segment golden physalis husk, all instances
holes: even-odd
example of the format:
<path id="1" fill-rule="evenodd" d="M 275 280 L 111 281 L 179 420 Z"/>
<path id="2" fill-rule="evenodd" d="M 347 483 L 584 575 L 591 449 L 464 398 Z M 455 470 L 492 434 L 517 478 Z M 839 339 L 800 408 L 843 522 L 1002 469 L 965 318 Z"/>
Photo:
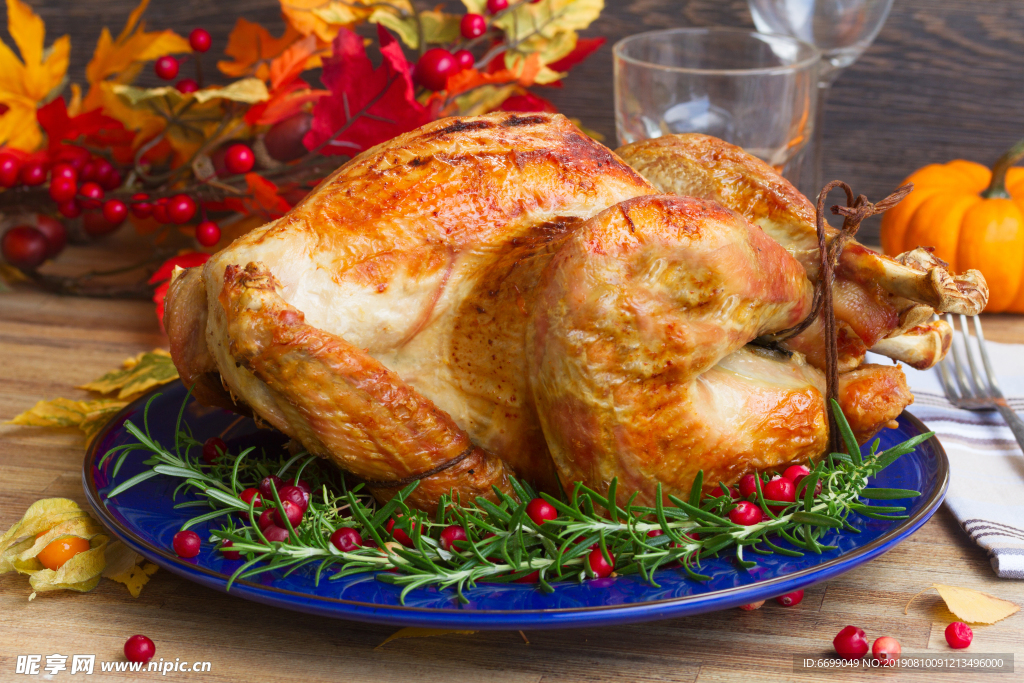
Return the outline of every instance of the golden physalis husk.
<path id="1" fill-rule="evenodd" d="M 137 566 L 142 557 L 118 541 L 111 542 L 104 528 L 94 520 L 72 500 L 56 498 L 40 500 L 30 506 L 23 517 L 0 537 L 0 573 L 15 571 L 28 575 L 33 592 L 29 599 L 33 599 L 37 593 L 58 590 L 70 590 L 84 592 L 92 590 L 104 576 L 125 584 L 133 596 L 137 597 L 148 578 L 156 569 L 155 565 Z M 56 570 L 45 568 L 38 558 L 39 553 L 55 540 L 71 536 L 89 540 L 89 549 L 74 555 Z"/>
<path id="2" fill-rule="evenodd" d="M 1019 606 L 1013 603 L 976 590 L 939 584 L 933 584 L 928 588 L 924 589 L 910 599 L 904 611 L 905 615 L 911 603 L 922 593 L 933 588 L 937 590 L 950 612 L 963 621 L 969 623 L 992 624 L 1008 617 L 1020 610 Z"/>

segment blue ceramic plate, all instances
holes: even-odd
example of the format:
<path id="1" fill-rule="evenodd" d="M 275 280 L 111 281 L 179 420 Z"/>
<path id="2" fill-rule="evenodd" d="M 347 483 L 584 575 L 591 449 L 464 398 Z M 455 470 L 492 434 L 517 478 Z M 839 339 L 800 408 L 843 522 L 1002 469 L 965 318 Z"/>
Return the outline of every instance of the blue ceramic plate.
<path id="1" fill-rule="evenodd" d="M 656 574 L 660 587 L 649 585 L 636 575 L 592 580 L 581 583 L 555 583 L 555 593 L 546 594 L 527 584 L 483 584 L 465 593 L 470 603 L 460 605 L 450 590 L 418 589 L 408 594 L 405 605 L 399 604 L 399 587 L 375 580 L 373 573 L 314 583 L 312 569 L 284 577 L 274 571 L 232 585 L 232 595 L 288 609 L 332 617 L 395 625 L 458 629 L 537 629 L 608 625 L 669 618 L 729 608 L 779 595 L 834 577 L 888 551 L 924 524 L 940 504 L 948 486 L 949 461 L 934 437 L 880 473 L 869 485 L 922 491 L 918 498 L 892 502 L 907 507 L 909 518 L 901 521 L 878 521 L 852 515 L 850 520 L 862 533 L 831 531 L 822 541 L 839 547 L 822 555 L 806 554 L 802 557 L 752 556 L 759 564 L 750 570 L 740 570 L 728 556 L 703 562 L 700 572 L 713 577 L 708 582 L 692 582 L 681 570 L 665 569 Z M 208 587 L 224 591 L 229 576 L 242 562 L 227 560 L 207 542 L 197 559 L 183 560 L 171 551 L 172 537 L 189 515 L 188 509 L 174 510 L 171 495 L 181 479 L 154 477 L 111 499 L 106 493 L 113 488 L 110 462 L 100 469 L 98 462 L 110 448 L 134 440 L 123 427 L 127 419 L 140 426 L 147 396 L 126 407 L 95 440 L 85 459 L 83 475 L 86 494 L 101 521 L 129 546 L 163 568 Z M 226 411 L 204 407 L 190 399 L 184 414 L 198 440 L 220 435 L 231 447 L 255 445 L 277 448 L 285 442 L 278 433 L 258 429 L 251 420 Z M 164 445 L 173 443 L 174 424 L 186 392 L 181 383 L 161 388 L 149 411 L 149 430 Z M 904 412 L 896 429 L 881 433 L 883 449 L 926 431 L 922 422 Z M 116 478 L 119 483 L 143 470 L 144 452 L 130 454 Z M 206 540 L 208 524 L 194 528 Z"/>

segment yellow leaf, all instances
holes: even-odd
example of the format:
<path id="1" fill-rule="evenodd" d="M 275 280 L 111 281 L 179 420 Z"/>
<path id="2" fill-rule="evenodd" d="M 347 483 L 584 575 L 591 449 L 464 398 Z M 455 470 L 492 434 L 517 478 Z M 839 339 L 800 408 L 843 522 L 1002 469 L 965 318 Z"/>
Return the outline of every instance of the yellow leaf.
<path id="1" fill-rule="evenodd" d="M 108 406 L 89 412 L 79 425 L 80 430 L 82 431 L 85 437 L 85 444 L 87 449 L 102 429 L 128 402 L 114 401 Z"/>
<path id="2" fill-rule="evenodd" d="M 450 634 L 470 635 L 478 632 L 473 630 L 453 630 L 429 628 L 411 627 L 401 629 L 387 637 L 377 648 L 381 648 L 389 642 L 394 640 L 406 638 L 427 637 L 440 636 Z"/>
<path id="3" fill-rule="evenodd" d="M 149 577 L 158 570 L 156 565 L 148 563 L 143 566 L 138 563 L 143 561 L 142 556 L 136 553 L 119 541 L 114 541 L 107 546 L 106 553 L 106 567 L 103 572 L 102 576 L 123 584 L 127 587 L 131 595 L 137 598 L 143 586 L 149 581 Z"/>
<path id="4" fill-rule="evenodd" d="M 178 374 L 169 353 L 162 349 L 156 349 L 150 352 L 144 352 L 124 361 L 122 369 L 110 372 L 98 379 L 83 385 L 78 388 L 105 394 L 116 392 L 119 400 L 130 400 L 153 387 L 170 382 L 178 378 Z"/>
<path id="5" fill-rule="evenodd" d="M 424 40 L 428 44 L 444 44 L 456 41 L 460 38 L 460 16 L 434 10 L 418 12 L 418 16 L 411 14 L 402 15 L 389 9 L 378 8 L 366 19 L 371 23 L 382 25 L 396 33 L 405 45 L 413 49 L 419 49 L 420 27 L 421 22 Z"/>
<path id="6" fill-rule="evenodd" d="M 931 588 L 935 588 L 945 603 L 949 611 L 965 622 L 990 624 L 995 623 L 1019 611 L 1020 607 L 1013 603 L 976 590 L 939 584 L 933 584 L 928 588 L 924 589 L 912 597 L 905 607 L 904 615 L 917 597 Z"/>
<path id="7" fill-rule="evenodd" d="M 208 88 L 200 90 L 193 94 L 197 102 L 204 103 L 214 99 L 222 99 L 250 104 L 254 104 L 269 99 L 269 93 L 263 81 L 257 78 L 244 78 L 222 88 Z"/>
<path id="8" fill-rule="evenodd" d="M 350 28 L 356 24 L 367 19 L 376 8 L 383 8 L 401 15 L 410 15 L 413 10 L 412 5 L 406 0 L 393 0 L 389 2 L 381 2 L 377 0 L 339 0 L 324 2 L 324 0 L 281 0 L 282 12 L 291 26 L 304 36 L 315 35 L 322 43 L 330 43 L 342 27 Z"/>
<path id="9" fill-rule="evenodd" d="M 75 502 L 69 499 L 59 498 L 51 498 L 37 501 L 28 508 L 21 519 L 5 532 L 0 538 L 0 552 L 5 552 L 21 539 L 28 538 L 33 539 L 39 533 L 50 529 L 66 521 L 81 518 L 87 518 L 88 514 Z"/>
<path id="10" fill-rule="evenodd" d="M 487 3 L 486 0 L 462 0 L 463 5 L 466 7 L 467 13 L 486 14 L 486 7 Z"/>
<path id="11" fill-rule="evenodd" d="M 158 568 L 155 564 L 147 563 L 145 566 L 135 565 L 121 573 L 114 575 L 103 574 L 104 577 L 116 581 L 125 585 L 128 589 L 133 598 L 139 597 L 142 589 L 148 582 L 150 576 L 156 572 Z"/>
<path id="12" fill-rule="evenodd" d="M 40 401 L 32 408 L 14 417 L 9 423 L 14 425 L 45 427 L 78 427 L 92 414 L 98 411 L 103 411 L 122 408 L 127 402 L 113 399 L 100 399 L 85 401 L 79 401 L 62 398 L 58 398 L 48 401 L 44 400 Z"/>
<path id="13" fill-rule="evenodd" d="M 512 69 L 520 60 L 539 54 L 541 64 L 546 65 L 567 56 L 575 47 L 577 40 L 576 31 L 584 29 L 597 19 L 603 9 L 604 0 L 544 0 L 538 3 L 521 3 L 512 11 L 497 19 L 493 25 L 503 31 L 509 47 L 505 54 L 506 67 Z M 537 75 L 534 81 L 540 85 L 556 81 L 565 76 L 545 67 Z"/>

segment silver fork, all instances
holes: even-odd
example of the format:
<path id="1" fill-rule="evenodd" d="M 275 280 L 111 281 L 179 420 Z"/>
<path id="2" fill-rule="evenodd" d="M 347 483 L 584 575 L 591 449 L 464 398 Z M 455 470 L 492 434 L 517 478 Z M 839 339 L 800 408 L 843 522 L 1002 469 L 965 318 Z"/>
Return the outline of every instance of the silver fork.
<path id="1" fill-rule="evenodd" d="M 1008 404 L 1000 389 L 988 355 L 979 316 L 972 316 L 975 334 L 973 346 L 977 347 L 985 374 L 980 373 L 975 353 L 972 349 L 972 338 L 968 331 L 968 316 L 958 315 L 961 325 L 958 332 L 952 313 L 945 316 L 953 331 L 952 345 L 949 354 L 938 366 L 939 375 L 947 398 L 958 408 L 975 411 L 985 411 L 998 410 L 1012 431 L 1018 443 L 1024 448 L 1024 422 Z"/>

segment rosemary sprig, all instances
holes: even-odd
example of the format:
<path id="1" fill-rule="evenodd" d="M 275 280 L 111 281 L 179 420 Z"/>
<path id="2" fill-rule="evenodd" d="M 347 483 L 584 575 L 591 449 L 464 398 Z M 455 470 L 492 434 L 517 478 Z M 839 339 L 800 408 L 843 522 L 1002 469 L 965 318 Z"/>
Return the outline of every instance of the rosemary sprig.
<path id="1" fill-rule="evenodd" d="M 755 565 L 744 553 L 797 556 L 833 549 L 821 539 L 832 528 L 858 532 L 847 517 L 853 512 L 872 519 L 896 520 L 905 518 L 903 506 L 874 505 L 865 501 L 901 499 L 920 495 L 914 490 L 867 488 L 868 479 L 933 435 L 930 431 L 881 452 L 877 439 L 864 457 L 837 403 L 831 405 L 848 453 L 832 453 L 820 460 L 800 483 L 795 502 L 765 500 L 760 476 L 754 502 L 761 507 L 765 520 L 751 526 L 736 525 L 728 517 L 736 502 L 724 483 L 707 496 L 701 472 L 686 500 L 659 492 L 654 507 L 635 504 L 636 493 L 623 506 L 616 503 L 616 480 L 605 496 L 578 482 L 564 499 L 534 491 L 526 482 L 513 481 L 515 497 L 496 490 L 496 502 L 481 498 L 466 502 L 444 496 L 433 517 L 404 503 L 416 486 L 415 482 L 384 505 L 377 504 L 364 490 L 316 464 L 316 457 L 303 452 L 290 457 L 253 457 L 254 448 L 222 456 L 212 466 L 193 453 L 202 448 L 179 413 L 173 452 L 151 437 L 147 421 L 152 398 L 145 408 L 142 430 L 129 421 L 124 424 L 137 441 L 111 449 L 100 463 L 116 456 L 112 479 L 131 452 L 146 451 L 148 469 L 115 486 L 107 495 L 112 497 L 149 478 L 164 474 L 184 480 L 175 493 L 187 488 L 198 496 L 175 507 L 205 510 L 182 525 L 184 529 L 222 517 L 221 526 L 210 530 L 209 540 L 218 544 L 227 541 L 246 558 L 227 584 L 268 571 L 284 570 L 286 574 L 315 564 L 315 583 L 331 568 L 330 580 L 374 570 L 378 580 L 402 586 L 401 600 L 419 587 L 453 588 L 459 599 L 465 601 L 464 591 L 480 582 L 511 582 L 536 572 L 538 589 L 550 593 L 553 581 L 582 581 L 595 576 L 586 558 L 594 547 L 615 561 L 617 574 L 638 574 L 657 587 L 655 571 L 678 564 L 692 580 L 708 580 L 699 573 L 702 559 L 732 551 L 740 568 Z M 301 522 L 289 530 L 288 542 L 268 542 L 256 523 L 260 510 L 240 499 L 240 493 L 271 474 L 296 482 L 302 477 L 311 482 L 313 493 Z M 328 539 L 340 527 L 351 527 L 361 534 L 365 545 L 348 553 L 338 550 Z M 539 496 L 555 507 L 560 516 L 537 526 L 526 513 L 527 502 Z M 446 551 L 439 542 L 440 531 L 451 525 L 462 526 L 468 538 Z M 399 544 L 384 526 L 391 520 L 411 539 L 410 547 Z M 281 519 L 287 519 L 275 490 L 272 502 Z"/>

